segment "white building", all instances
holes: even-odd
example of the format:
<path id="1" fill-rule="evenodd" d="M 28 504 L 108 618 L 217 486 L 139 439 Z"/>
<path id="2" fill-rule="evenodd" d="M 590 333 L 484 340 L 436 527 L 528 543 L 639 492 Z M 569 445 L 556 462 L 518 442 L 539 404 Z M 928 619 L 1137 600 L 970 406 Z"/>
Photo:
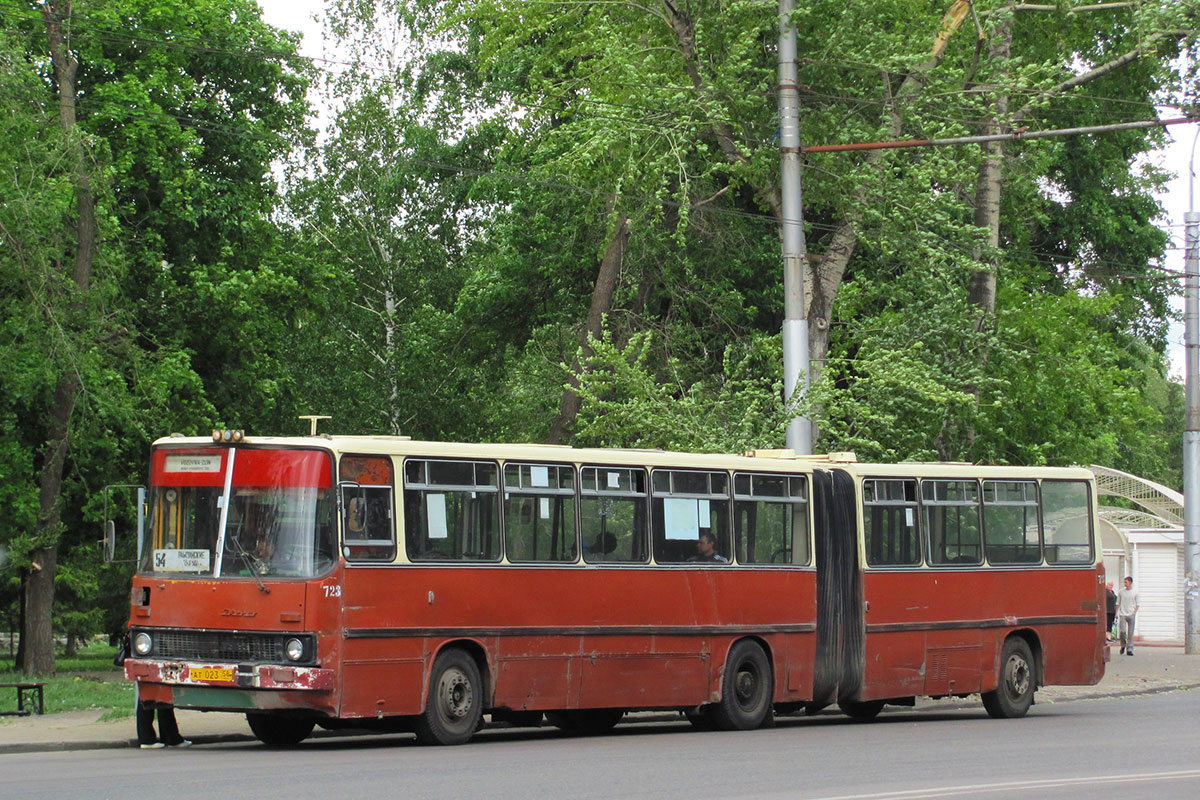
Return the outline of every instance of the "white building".
<path id="1" fill-rule="evenodd" d="M 1102 551 L 1107 578 L 1119 589 L 1124 576 L 1132 576 L 1139 595 L 1139 608 L 1134 639 L 1144 642 L 1183 644 L 1185 636 L 1183 498 L 1181 493 L 1142 478 L 1105 467 L 1091 466 L 1097 481 Z M 1131 508 L 1105 505 L 1105 497 L 1120 497 L 1137 507 Z"/>

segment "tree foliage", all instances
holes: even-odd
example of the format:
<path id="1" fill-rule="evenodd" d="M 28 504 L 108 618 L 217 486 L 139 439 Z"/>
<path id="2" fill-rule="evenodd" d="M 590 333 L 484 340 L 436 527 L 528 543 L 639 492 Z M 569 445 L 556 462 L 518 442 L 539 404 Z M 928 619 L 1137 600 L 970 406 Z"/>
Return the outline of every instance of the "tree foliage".
<path id="1" fill-rule="evenodd" d="M 222 416 L 277 423 L 274 385 L 283 370 L 269 359 L 279 347 L 278 325 L 299 302 L 296 275 L 272 252 L 273 162 L 304 134 L 306 72 L 288 63 L 296 42 L 262 24 L 253 2 L 195 0 L 189 3 L 9 3 L 0 8 L 2 85 L 11 111 L 0 124 L 0 156 L 4 163 L 0 272 L 5 308 L 0 323 L 0 344 L 7 366 L 0 378 L 0 414 L 16 433 L 2 447 L 6 510 L 0 530 L 9 557 L 2 573 L 9 599 L 24 588 L 29 613 L 21 643 L 27 671 L 52 670 L 54 632 L 75 638 L 124 621 L 126 572 L 101 569 L 98 542 L 105 484 L 138 482 L 149 440 L 172 430 L 202 431 Z M 32 612 L 54 604 L 53 626 Z M 261 314 L 269 302 L 277 314 Z"/>

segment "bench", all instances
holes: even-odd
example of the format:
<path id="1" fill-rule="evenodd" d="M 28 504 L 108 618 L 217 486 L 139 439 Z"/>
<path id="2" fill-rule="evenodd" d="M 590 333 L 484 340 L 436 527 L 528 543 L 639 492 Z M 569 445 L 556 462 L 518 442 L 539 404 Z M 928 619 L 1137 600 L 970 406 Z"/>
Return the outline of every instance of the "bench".
<path id="1" fill-rule="evenodd" d="M 0 683 L 0 689 L 15 688 L 17 693 L 17 711 L 0 712 L 1 715 L 29 716 L 33 711 L 25 707 L 26 693 L 28 692 L 36 695 L 36 712 L 39 716 L 44 714 L 44 698 L 43 694 L 44 682 L 15 682 L 13 683 Z"/>

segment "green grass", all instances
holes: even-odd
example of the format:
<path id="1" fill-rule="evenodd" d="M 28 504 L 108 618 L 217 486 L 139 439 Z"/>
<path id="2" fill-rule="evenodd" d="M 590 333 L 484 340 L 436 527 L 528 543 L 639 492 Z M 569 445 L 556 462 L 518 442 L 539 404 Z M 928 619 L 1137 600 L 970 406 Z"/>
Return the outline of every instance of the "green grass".
<path id="1" fill-rule="evenodd" d="M 76 656 L 69 658 L 59 655 L 56 660 L 57 675 L 40 678 L 29 678 L 14 670 L 12 658 L 0 657 L 0 683 L 36 681 L 45 683 L 44 692 L 45 710 L 47 714 L 78 710 L 97 709 L 106 710 L 101 719 L 117 719 L 132 716 L 134 697 L 133 684 L 124 680 L 123 671 L 112 664 L 116 649 L 100 641 L 79 648 Z M 0 711 L 15 711 L 17 706 L 15 689 L 0 689 Z"/>

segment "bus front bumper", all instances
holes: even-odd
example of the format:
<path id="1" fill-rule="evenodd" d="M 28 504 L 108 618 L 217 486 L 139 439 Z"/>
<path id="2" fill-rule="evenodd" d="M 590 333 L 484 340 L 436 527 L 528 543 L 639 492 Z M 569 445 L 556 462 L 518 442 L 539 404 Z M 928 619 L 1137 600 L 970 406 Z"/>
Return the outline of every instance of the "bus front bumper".
<path id="1" fill-rule="evenodd" d="M 129 658 L 124 662 L 126 679 L 142 682 L 182 686 L 197 686 L 250 689 L 330 692 L 336 687 L 334 670 L 315 667 L 256 664 L 205 663 Z"/>

